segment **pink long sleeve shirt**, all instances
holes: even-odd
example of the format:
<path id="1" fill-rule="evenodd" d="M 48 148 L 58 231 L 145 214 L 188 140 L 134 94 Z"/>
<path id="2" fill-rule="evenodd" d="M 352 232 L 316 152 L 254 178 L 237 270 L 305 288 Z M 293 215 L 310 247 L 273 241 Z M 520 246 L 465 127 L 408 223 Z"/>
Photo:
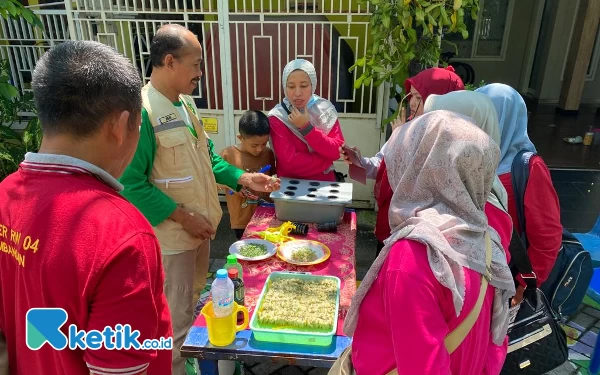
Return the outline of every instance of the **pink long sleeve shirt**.
<path id="1" fill-rule="evenodd" d="M 481 280 L 480 274 L 465 268 L 466 293 L 464 306 L 458 318 L 455 313 L 451 292 L 437 281 L 430 268 L 425 244 L 410 240 L 399 240 L 392 248 L 374 283 L 361 304 L 358 321 L 352 344 L 352 361 L 357 375 L 384 375 L 397 367 L 399 374 L 411 374 L 494 375 L 499 374 L 506 356 L 507 339 L 501 347 L 492 342 L 490 327 L 494 289 L 489 285 L 480 315 L 473 328 L 459 347 L 450 356 L 444 345 L 444 338 L 461 323 L 474 306 L 478 296 Z M 512 227 L 509 215 L 488 203 L 485 210 L 490 224 L 500 235 L 504 249 L 508 248 Z"/>
<path id="2" fill-rule="evenodd" d="M 306 144 L 301 141 L 279 118 L 269 116 L 271 142 L 276 158 L 277 173 L 279 177 L 297 178 L 301 179 L 325 181 L 335 181 L 334 171 L 324 173 L 339 157 L 339 149 L 344 143 L 344 138 L 338 120 L 327 136 L 311 125 L 300 130 L 305 133 L 304 137 L 314 152 L 310 152 Z"/>

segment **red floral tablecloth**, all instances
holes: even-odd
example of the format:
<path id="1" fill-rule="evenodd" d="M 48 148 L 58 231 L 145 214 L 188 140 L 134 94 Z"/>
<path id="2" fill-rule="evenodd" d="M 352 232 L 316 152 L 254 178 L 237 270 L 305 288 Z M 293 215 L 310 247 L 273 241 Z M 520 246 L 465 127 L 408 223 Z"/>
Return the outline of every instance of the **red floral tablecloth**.
<path id="1" fill-rule="evenodd" d="M 354 211 L 346 210 L 342 224 L 338 225 L 337 232 L 318 232 L 313 224 L 311 225 L 307 236 L 291 236 L 295 238 L 318 241 L 329 247 L 331 254 L 330 258 L 321 264 L 310 266 L 301 266 L 293 265 L 279 259 L 276 255 L 268 259 L 256 262 L 239 261 L 243 268 L 243 279 L 245 287 L 245 303 L 251 318 L 265 282 L 270 273 L 276 271 L 291 271 L 308 272 L 318 275 L 329 275 L 339 277 L 341 281 L 340 302 L 340 310 L 337 331 L 337 335 L 342 335 L 343 321 L 349 308 L 352 297 L 356 290 L 355 254 L 356 232 L 357 219 Z M 274 206 L 259 206 L 256 211 L 246 229 L 243 237 L 248 239 L 247 235 L 271 227 L 279 227 L 282 222 L 276 219 Z M 200 314 L 193 325 L 199 326 L 205 326 L 204 316 Z"/>

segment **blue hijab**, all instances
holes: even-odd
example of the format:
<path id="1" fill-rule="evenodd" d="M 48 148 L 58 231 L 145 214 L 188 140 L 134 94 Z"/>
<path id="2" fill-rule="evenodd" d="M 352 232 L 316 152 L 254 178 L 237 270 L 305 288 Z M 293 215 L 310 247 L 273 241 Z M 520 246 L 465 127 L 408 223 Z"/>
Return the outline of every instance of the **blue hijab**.
<path id="1" fill-rule="evenodd" d="M 494 83 L 482 87 L 475 90 L 488 96 L 494 105 L 499 118 L 499 127 L 501 135 L 500 150 L 501 148 L 501 160 L 497 169 L 497 175 L 501 175 L 510 172 L 513 160 L 519 151 L 524 149 L 529 151 L 536 152 L 536 148 L 529 138 L 527 132 L 527 110 L 525 102 L 519 93 L 514 89 L 506 84 Z"/>

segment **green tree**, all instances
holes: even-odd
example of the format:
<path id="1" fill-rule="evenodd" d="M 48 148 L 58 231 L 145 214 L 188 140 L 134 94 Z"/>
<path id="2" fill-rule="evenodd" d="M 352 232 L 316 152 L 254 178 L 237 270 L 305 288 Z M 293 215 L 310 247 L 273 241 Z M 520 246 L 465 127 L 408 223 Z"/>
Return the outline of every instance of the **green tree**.
<path id="1" fill-rule="evenodd" d="M 23 159 L 26 152 L 38 150 L 41 142 L 41 129 L 37 117 L 29 120 L 23 134 L 13 130 L 14 123 L 21 120 L 20 113 L 25 112 L 36 113 L 32 93 L 20 94 L 16 87 L 11 84 L 8 60 L 0 60 L 0 181 L 16 170 Z M 35 27 L 43 29 L 43 25 L 41 21 L 30 9 L 26 8 L 17 0 L 0 0 L 0 16 L 8 21 L 22 19 Z"/>
<path id="2" fill-rule="evenodd" d="M 358 67 L 364 67 L 364 72 L 357 79 L 354 84 L 355 88 L 372 85 L 378 86 L 385 82 L 391 83 L 391 87 L 399 86 L 404 88 L 404 82 L 409 75 L 412 66 L 421 69 L 438 66 L 441 52 L 441 44 L 444 34 L 453 33 L 461 33 L 464 39 L 468 38 L 469 34 L 464 21 L 465 12 L 470 12 L 471 18 L 476 19 L 479 11 L 479 0 L 357 0 L 361 6 L 370 5 L 371 16 L 370 23 L 370 29 L 372 41 L 369 46 L 366 55 L 358 59 L 350 69 L 354 70 Z M 394 113 L 391 117 L 385 120 L 384 125 L 393 120 L 398 114 Z"/>

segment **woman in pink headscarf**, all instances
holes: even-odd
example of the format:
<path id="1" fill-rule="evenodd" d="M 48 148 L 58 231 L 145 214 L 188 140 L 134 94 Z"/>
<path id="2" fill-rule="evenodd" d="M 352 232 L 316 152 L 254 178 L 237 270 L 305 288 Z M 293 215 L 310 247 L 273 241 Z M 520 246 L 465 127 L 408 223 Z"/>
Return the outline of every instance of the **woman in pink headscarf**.
<path id="1" fill-rule="evenodd" d="M 423 115 L 393 132 L 386 155 L 388 175 L 394 190 L 389 213 L 391 234 L 358 289 L 344 323 L 344 332 L 352 338 L 352 363 L 357 375 L 384 375 L 395 369 L 401 374 L 499 374 L 507 352 L 506 336 L 509 318 L 508 302 L 515 292 L 513 280 L 504 251 L 510 241 L 511 218 L 500 210 L 487 212 L 486 207 L 501 152 L 495 142 L 467 117 L 448 111 L 434 111 Z M 483 286 L 483 303 L 472 327 L 450 354 L 444 339 L 473 311 Z M 491 261 L 486 268 L 486 245 L 490 245 Z M 487 218 L 494 212 L 498 214 L 493 228 Z M 482 276 L 490 283 L 486 288 Z"/>

